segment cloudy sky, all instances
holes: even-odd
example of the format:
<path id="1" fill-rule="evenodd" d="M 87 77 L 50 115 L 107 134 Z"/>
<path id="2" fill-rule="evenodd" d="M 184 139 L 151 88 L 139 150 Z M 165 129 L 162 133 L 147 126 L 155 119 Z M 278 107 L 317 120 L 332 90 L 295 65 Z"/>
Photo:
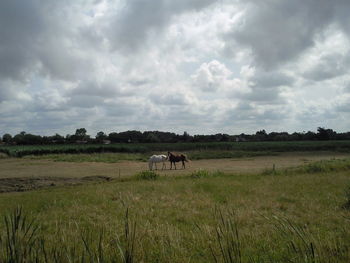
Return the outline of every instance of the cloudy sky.
<path id="1" fill-rule="evenodd" d="M 169 0 L 25 0 L 0 0 L 0 135 L 7 133 L 16 134 L 22 131 L 40 135 L 73 134 L 77 128 L 85 127 L 92 137 L 99 131 L 152 130 L 169 131 L 178 133 L 203 134 L 226 133 L 231 134 L 254 133 L 258 130 L 291 132 L 316 131 L 318 127 L 331 128 L 339 132 L 350 131 L 350 18 L 348 14 L 350 1 L 346 0 Z"/>

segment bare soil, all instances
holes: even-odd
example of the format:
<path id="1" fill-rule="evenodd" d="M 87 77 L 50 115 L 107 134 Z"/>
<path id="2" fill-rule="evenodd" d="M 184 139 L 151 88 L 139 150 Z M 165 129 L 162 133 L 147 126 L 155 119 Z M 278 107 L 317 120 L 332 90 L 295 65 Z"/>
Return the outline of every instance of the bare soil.
<path id="1" fill-rule="evenodd" d="M 148 164 L 145 162 L 125 161 L 114 163 L 107 163 L 87 162 L 83 163 L 63 162 L 58 162 L 46 160 L 36 160 L 12 158 L 0 159 L 0 192 L 7 192 L 32 190 L 45 187 L 82 184 L 88 182 L 108 181 L 112 179 L 132 176 L 141 171 L 148 170 Z M 350 154 L 342 153 L 320 152 L 307 152 L 297 153 L 293 153 L 286 153 L 276 156 L 262 156 L 251 158 L 241 159 L 216 159 L 192 161 L 186 163 L 186 169 L 181 169 L 181 163 L 177 163 L 177 169 L 169 170 L 170 166 L 168 162 L 166 169 L 160 170 L 162 164 L 158 164 L 158 174 L 166 176 L 176 176 L 189 174 L 200 169 L 210 171 L 220 171 L 228 173 L 255 173 L 274 166 L 277 169 L 301 165 L 311 162 L 325 159 L 340 159 L 349 158 Z"/>
<path id="2" fill-rule="evenodd" d="M 112 178 L 103 176 L 87 176 L 89 177 L 76 178 L 54 177 L 28 177 L 0 178 L 0 193 L 9 192 L 19 192 L 38 189 L 45 187 L 59 186 L 68 185 L 76 185 L 85 183 L 90 182 L 101 182 L 108 181 Z"/>

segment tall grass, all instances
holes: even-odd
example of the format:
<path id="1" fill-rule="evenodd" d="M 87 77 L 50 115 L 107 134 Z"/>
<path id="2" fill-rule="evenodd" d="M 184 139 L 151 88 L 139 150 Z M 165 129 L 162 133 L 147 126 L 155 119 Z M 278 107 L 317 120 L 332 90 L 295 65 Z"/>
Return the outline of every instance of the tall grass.
<path id="1" fill-rule="evenodd" d="M 29 221 L 23 213 L 21 208 L 16 208 L 11 214 L 4 217 L 6 232 L 0 236 L 1 253 L 0 256 L 1 262 L 35 262 L 41 254 L 38 251 L 38 225 L 35 224 L 34 220 Z"/>
<path id="2" fill-rule="evenodd" d="M 215 213 L 217 224 L 215 228 L 216 240 L 217 249 L 219 253 L 216 252 L 214 246 L 211 245 L 210 248 L 211 253 L 215 262 L 234 263 L 242 263 L 242 247 L 239 232 L 239 227 L 235 219 L 234 212 L 229 210 L 225 216 L 220 209 L 216 208 Z"/>
<path id="3" fill-rule="evenodd" d="M 146 260 L 148 254 L 139 254 L 143 247 L 142 238 L 137 233 L 136 222 L 130 219 L 128 207 L 124 217 L 124 232 L 120 235 L 116 235 L 112 242 L 107 240 L 103 229 L 94 230 L 88 229 L 82 229 L 80 243 L 74 244 L 62 242 L 65 238 L 55 237 L 62 241 L 52 247 L 45 238 L 45 233 L 38 231 L 41 225 L 34 220 L 28 220 L 21 208 L 18 208 L 4 218 L 5 224 L 5 231 L 1 231 L 0 248 L 0 262 L 8 263 L 31 262 L 118 262 L 126 263 L 143 262 L 154 262 L 154 258 L 150 261 Z M 325 241 L 311 233 L 307 226 L 298 225 L 287 218 L 278 216 L 264 217 L 273 227 L 274 231 L 269 233 L 278 245 L 276 251 L 272 247 L 266 248 L 258 253 L 250 254 L 256 244 L 256 235 L 252 232 L 240 233 L 242 227 L 232 209 L 215 208 L 214 216 L 215 220 L 208 237 L 210 241 L 208 247 L 211 257 L 206 257 L 204 262 L 227 263 L 278 262 L 307 263 L 346 262 L 350 259 L 350 250 L 346 243 L 340 242 Z M 171 243 L 162 242 L 158 245 L 166 247 L 156 249 L 163 252 L 175 256 Z M 199 241 L 209 234 L 197 224 L 200 231 L 196 231 Z M 167 255 L 159 255 L 157 262 L 161 258 L 167 258 L 172 261 Z M 190 258 L 185 261 L 191 262 Z M 171 236 L 166 238 L 170 240 Z"/>
<path id="4" fill-rule="evenodd" d="M 155 180 L 159 178 L 160 176 L 156 172 L 152 171 L 142 171 L 138 173 L 135 176 L 136 179 L 139 180 Z"/>
<path id="5" fill-rule="evenodd" d="M 22 208 L 16 208 L 14 211 L 4 217 L 5 226 L 5 230 L 0 232 L 0 262 L 5 263 L 40 262 L 115 262 L 130 263 L 137 262 L 135 250 L 136 236 L 136 221 L 132 221 L 129 216 L 129 210 L 127 207 L 124 219 L 124 233 L 120 236 L 116 234 L 112 249 L 105 247 L 105 241 L 104 230 L 100 229 L 96 231 L 89 229 L 83 229 L 81 233 L 81 241 L 77 244 L 64 243 L 60 242 L 55 244 L 55 246 L 50 246 L 48 240 L 45 239 L 45 233 L 39 231 L 40 224 L 33 219 L 29 220 L 23 212 Z M 56 240 L 65 240 L 65 238 L 58 236 Z M 96 232 L 98 236 L 96 239 Z"/>

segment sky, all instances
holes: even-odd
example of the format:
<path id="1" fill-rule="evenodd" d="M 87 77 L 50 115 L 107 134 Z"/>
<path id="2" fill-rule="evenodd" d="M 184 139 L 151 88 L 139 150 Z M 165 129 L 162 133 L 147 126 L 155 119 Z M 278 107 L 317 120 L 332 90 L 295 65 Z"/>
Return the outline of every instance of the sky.
<path id="1" fill-rule="evenodd" d="M 44 0 L 0 0 L 0 135 L 7 133 L 14 135 L 23 131 L 37 135 L 74 134 L 77 128 L 86 128 L 88 134 L 93 136 L 100 131 L 107 133 L 130 130 L 149 131 L 167 131 L 181 134 L 185 131 L 192 135 L 223 133 L 231 134 L 252 133 L 264 129 L 268 132 L 290 132 L 317 131 L 317 127 L 330 128 L 338 132 L 350 131 L 350 15 L 350 0 L 176 0 Z"/>

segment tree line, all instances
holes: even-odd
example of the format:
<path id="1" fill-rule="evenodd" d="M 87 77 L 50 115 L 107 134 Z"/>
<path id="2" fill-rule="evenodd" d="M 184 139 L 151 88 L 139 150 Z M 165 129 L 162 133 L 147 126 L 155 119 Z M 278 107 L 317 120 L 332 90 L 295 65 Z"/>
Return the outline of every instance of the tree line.
<path id="1" fill-rule="evenodd" d="M 350 132 L 338 133 L 335 130 L 318 127 L 317 132 L 307 131 L 309 132 L 296 132 L 292 133 L 284 132 L 274 132 L 268 133 L 264 130 L 260 130 L 253 134 L 246 134 L 232 135 L 219 133 L 212 135 L 191 135 L 185 131 L 183 134 L 178 134 L 170 132 L 154 131 L 146 131 L 142 132 L 134 130 L 119 132 L 112 132 L 107 134 L 102 131 L 99 132 L 93 137 L 87 134 L 87 130 L 83 128 L 76 129 L 75 134 L 63 136 L 58 134 L 51 136 L 43 136 L 27 133 L 23 131 L 13 136 L 7 133 L 0 138 L 0 143 L 11 145 L 38 145 L 51 144 L 96 143 L 100 144 L 119 143 L 166 143 L 189 142 L 233 142 L 256 141 L 299 141 L 322 140 L 350 140 Z"/>

